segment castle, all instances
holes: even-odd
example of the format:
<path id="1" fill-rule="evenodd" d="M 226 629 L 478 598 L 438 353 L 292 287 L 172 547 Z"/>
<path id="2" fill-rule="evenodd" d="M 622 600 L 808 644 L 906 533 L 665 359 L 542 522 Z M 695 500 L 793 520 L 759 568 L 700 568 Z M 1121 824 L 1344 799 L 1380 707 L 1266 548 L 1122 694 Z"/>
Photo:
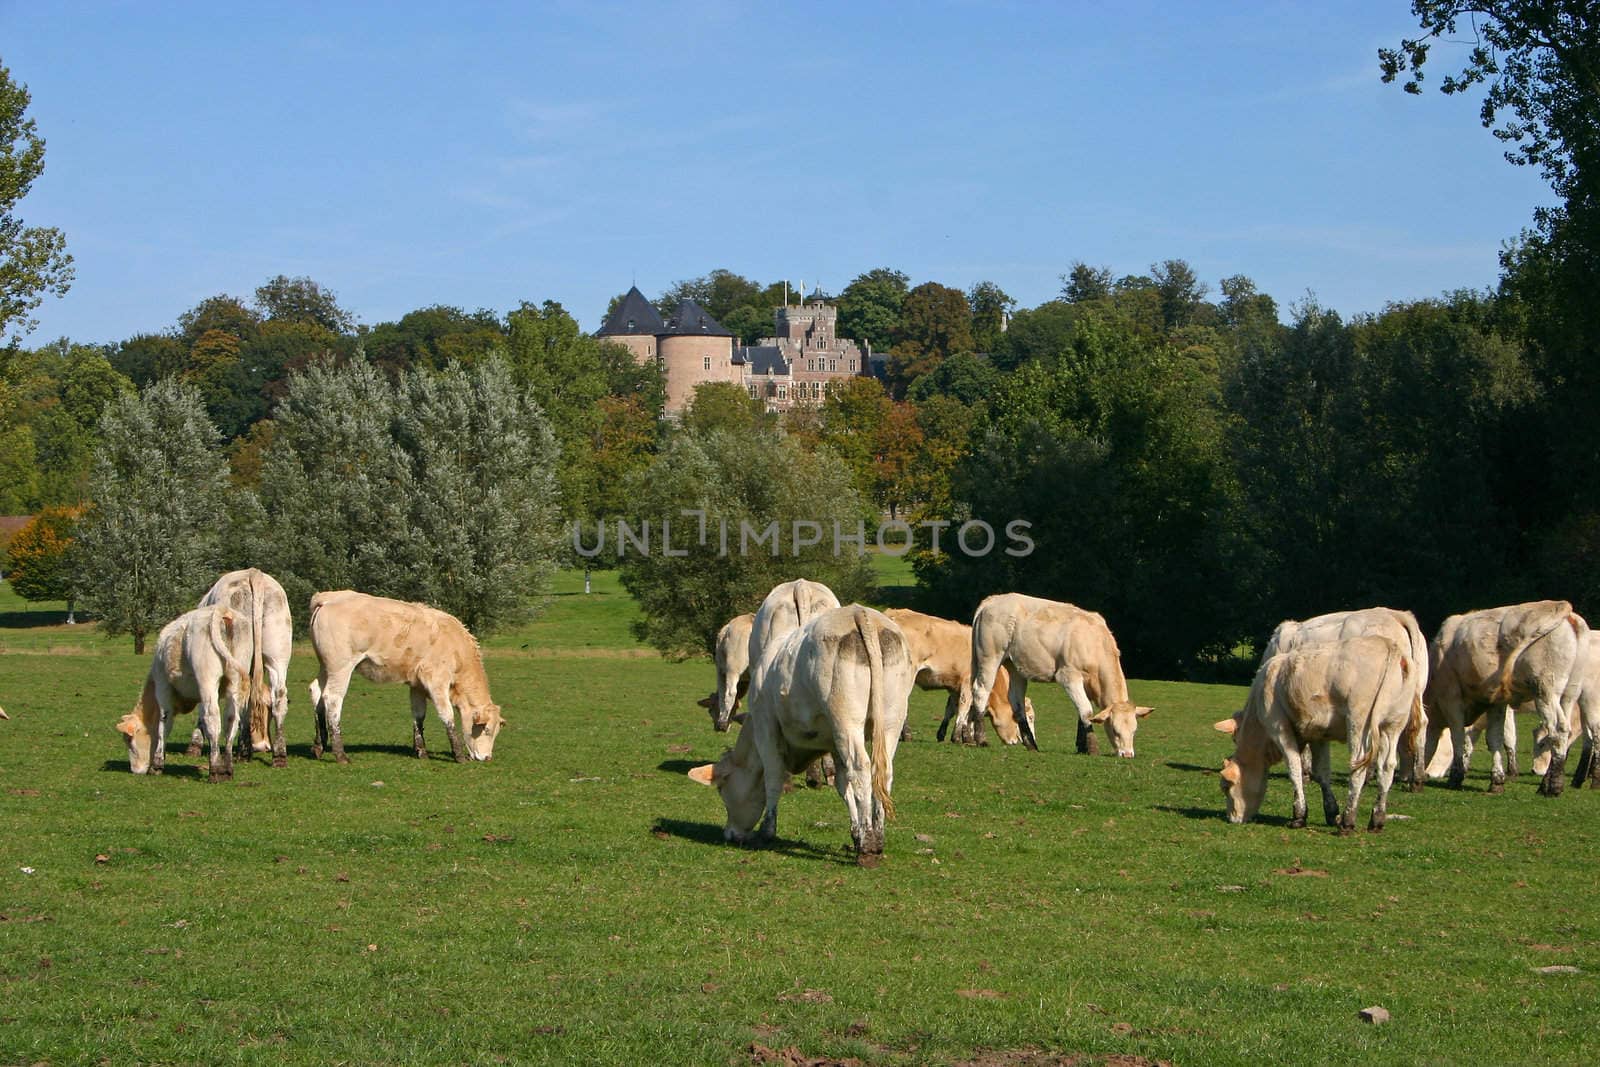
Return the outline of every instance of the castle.
<path id="1" fill-rule="evenodd" d="M 762 401 L 768 411 L 786 411 L 798 405 L 818 405 L 848 378 L 870 373 L 872 353 L 836 333 L 837 309 L 816 292 L 798 304 L 775 308 L 775 335 L 750 346 L 735 345 L 735 338 L 696 302 L 685 298 L 666 320 L 635 286 L 617 305 L 595 336 L 628 348 L 639 362 L 654 360 L 662 366 L 667 380 L 666 414 L 678 416 L 691 404 L 695 387 L 705 382 L 727 382 L 745 387 L 751 397 Z"/>

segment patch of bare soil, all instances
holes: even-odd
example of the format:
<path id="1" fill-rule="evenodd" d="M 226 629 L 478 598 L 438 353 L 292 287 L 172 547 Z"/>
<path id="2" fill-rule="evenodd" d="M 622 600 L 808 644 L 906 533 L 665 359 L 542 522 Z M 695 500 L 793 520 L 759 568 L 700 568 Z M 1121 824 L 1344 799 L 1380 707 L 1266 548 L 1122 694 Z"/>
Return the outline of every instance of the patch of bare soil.
<path id="1" fill-rule="evenodd" d="M 753 1042 L 748 1048 L 752 1063 L 759 1065 L 780 1065 L 780 1067 L 866 1067 L 861 1061 L 854 1058 L 842 1059 L 808 1056 L 792 1046 L 781 1049 L 776 1049 Z"/>
<path id="2" fill-rule="evenodd" d="M 961 1062 L 955 1067 L 1173 1067 L 1170 1061 L 1156 1060 L 1134 1055 L 1118 1054 L 1099 1056 L 1083 1053 L 1067 1053 L 1049 1052 L 1034 1048 L 991 1050 L 980 1053 L 976 1058 Z"/>

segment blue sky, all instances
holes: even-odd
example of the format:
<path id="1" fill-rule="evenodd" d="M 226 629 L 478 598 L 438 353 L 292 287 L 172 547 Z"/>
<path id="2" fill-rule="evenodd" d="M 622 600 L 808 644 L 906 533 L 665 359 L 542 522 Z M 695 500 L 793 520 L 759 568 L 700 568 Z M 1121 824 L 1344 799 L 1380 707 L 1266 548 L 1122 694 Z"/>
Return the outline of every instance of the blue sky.
<path id="1" fill-rule="evenodd" d="M 558 300 L 591 330 L 611 297 L 635 282 L 649 294 L 721 266 L 765 282 L 787 278 L 834 291 L 879 265 L 960 288 L 991 279 L 1028 308 L 1052 297 L 1074 259 L 1134 274 L 1165 258 L 1186 258 L 1208 283 L 1242 272 L 1286 306 L 1307 294 L 1346 314 L 1496 281 L 1498 251 L 1551 196 L 1535 172 L 1504 162 L 1499 143 L 1478 124 L 1476 99 L 1410 96 L 1378 82 L 1376 50 L 1416 30 L 1405 0 L 1260 4 L 1155 3 L 637 4 L 24 4 L 0 0 L 0 59 L 33 93 L 31 112 L 48 143 L 45 172 L 19 210 L 26 222 L 64 229 L 78 276 L 67 298 L 45 302 L 32 343 L 58 336 L 99 343 L 172 326 L 180 313 L 218 291 L 244 296 L 275 273 L 314 277 L 366 324 L 439 303 L 504 312 L 522 301 Z"/>

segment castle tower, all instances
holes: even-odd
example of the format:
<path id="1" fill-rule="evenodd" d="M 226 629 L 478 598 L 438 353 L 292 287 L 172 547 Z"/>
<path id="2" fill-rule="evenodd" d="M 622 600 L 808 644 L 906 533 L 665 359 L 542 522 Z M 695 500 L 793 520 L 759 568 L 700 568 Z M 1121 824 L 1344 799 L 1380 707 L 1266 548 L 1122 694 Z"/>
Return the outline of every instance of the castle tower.
<path id="1" fill-rule="evenodd" d="M 733 365 L 733 335 L 693 300 L 685 299 L 676 308 L 657 337 L 659 358 L 665 375 L 667 391 L 666 410 L 668 414 L 681 414 L 692 402 L 695 385 L 705 382 L 741 382 L 741 369 Z"/>
<path id="2" fill-rule="evenodd" d="M 635 286 L 630 289 L 597 333 L 596 337 L 624 346 L 632 352 L 636 362 L 641 363 L 658 360 L 658 336 L 666 331 L 666 326 L 658 311 Z"/>

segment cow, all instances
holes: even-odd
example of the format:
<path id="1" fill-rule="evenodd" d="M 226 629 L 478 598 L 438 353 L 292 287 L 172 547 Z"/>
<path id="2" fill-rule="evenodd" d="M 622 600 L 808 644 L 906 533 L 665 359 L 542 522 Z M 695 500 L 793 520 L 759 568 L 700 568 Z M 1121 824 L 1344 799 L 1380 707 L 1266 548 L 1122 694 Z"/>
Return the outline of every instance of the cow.
<path id="1" fill-rule="evenodd" d="M 1578 697 L 1568 709 L 1568 732 L 1573 743 L 1581 735 L 1583 739 L 1582 751 L 1570 784 L 1577 789 L 1587 783 L 1600 788 L 1600 765 L 1593 760 L 1595 741 L 1600 738 L 1600 632 L 1591 630 L 1588 639 L 1580 649 L 1578 667 Z M 1506 776 L 1516 777 L 1515 740 L 1515 725 L 1512 706 L 1504 709 L 1505 723 L 1502 738 L 1506 756 Z M 1553 752 L 1541 721 L 1534 730 L 1534 773 L 1543 776 L 1546 772 Z M 1442 774 L 1448 771 L 1454 756 L 1449 734 L 1441 734 L 1429 764 L 1430 773 Z M 1488 714 L 1482 714 L 1468 728 L 1463 762 L 1469 764 L 1475 741 L 1486 731 Z M 1529 701 L 1515 707 L 1517 714 L 1536 715 L 1536 706 Z"/>
<path id="2" fill-rule="evenodd" d="M 784 782 L 822 754 L 833 753 L 837 770 L 836 786 L 848 809 L 853 843 L 863 857 L 883 852 L 885 820 L 892 816 L 893 760 L 916 670 L 910 650 L 898 626 L 882 614 L 857 604 L 825 611 L 773 640 L 751 682 L 748 717 L 735 745 L 715 763 L 693 768 L 688 775 L 699 783 L 717 787 L 727 811 L 724 839 L 738 843 L 771 841 L 777 834 L 777 810 Z"/>
<path id="3" fill-rule="evenodd" d="M 1552 756 L 1538 791 L 1549 798 L 1562 793 L 1565 758 L 1572 738 L 1567 725 L 1580 688 L 1579 651 L 1588 641 L 1589 627 L 1567 601 L 1538 601 L 1450 616 L 1444 621 L 1430 646 L 1430 677 L 1426 700 L 1432 711 L 1428 727 L 1426 752 L 1431 757 L 1441 731 L 1450 729 L 1454 756 L 1446 782 L 1457 789 L 1465 778 L 1466 726 L 1478 713 L 1487 713 L 1487 740 L 1492 756 L 1490 793 L 1503 793 L 1506 774 L 1503 759 L 1506 706 L 1532 701 Z"/>
<path id="4" fill-rule="evenodd" d="M 1078 712 L 1077 751 L 1093 755 L 1098 752 L 1092 725 L 1101 722 L 1118 756 L 1132 758 L 1138 722 L 1154 709 L 1135 705 L 1130 699 L 1117 645 L 1102 615 L 1065 603 L 1011 593 L 989 596 L 977 607 L 972 626 L 972 696 L 968 716 L 974 730 L 982 728 L 973 711 L 986 707 L 1001 665 L 1011 671 L 1010 705 L 1025 745 L 1038 748 L 1025 696 L 1028 680 L 1053 680 L 1064 688 Z"/>
<path id="5" fill-rule="evenodd" d="M 1402 747 L 1404 776 L 1413 792 L 1421 789 L 1423 773 L 1421 754 L 1424 748 L 1427 722 L 1424 699 L 1428 676 L 1428 656 L 1427 643 L 1412 612 L 1380 607 L 1325 614 L 1301 621 L 1287 620 L 1275 627 L 1262 656 L 1263 663 L 1276 654 L 1312 644 L 1344 641 L 1357 636 L 1375 635 L 1388 637 L 1407 650 L 1414 692 L 1410 719 Z"/>
<path id="6" fill-rule="evenodd" d="M 1353 832 L 1361 792 L 1374 765 L 1380 792 L 1368 826 L 1376 832 L 1385 826 L 1387 799 L 1397 765 L 1399 744 L 1412 719 L 1414 688 L 1408 649 L 1385 636 L 1365 635 L 1334 643 L 1308 644 L 1275 654 L 1260 666 L 1241 712 L 1216 724 L 1217 729 L 1235 736 L 1235 754 L 1224 761 L 1220 783 L 1227 802 L 1227 819 L 1238 825 L 1256 816 L 1266 791 L 1268 766 L 1283 758 L 1294 793 L 1291 828 L 1304 828 L 1307 815 L 1301 747 L 1309 742 L 1314 752 L 1313 774 L 1321 789 L 1327 823 Z M 1342 813 L 1331 788 L 1328 741 L 1346 740 L 1350 748 L 1350 794 Z"/>
<path id="7" fill-rule="evenodd" d="M 916 687 L 925 691 L 944 690 L 948 692 L 945 714 L 937 735 L 939 741 L 945 740 L 948 725 L 954 720 L 955 730 L 952 740 L 959 743 L 984 743 L 982 734 L 973 735 L 968 729 L 968 714 L 971 697 L 971 626 L 903 608 L 890 608 L 883 613 L 900 627 L 910 645 L 917 664 Z M 1012 715 L 1009 699 L 1009 674 L 1002 666 L 998 671 L 985 709 L 998 735 L 1006 745 L 1021 743 L 1021 731 Z M 1032 706 L 1028 700 L 1025 713 L 1031 718 Z"/>
<path id="8" fill-rule="evenodd" d="M 715 659 L 717 670 L 716 689 L 710 696 L 699 701 L 699 705 L 709 710 L 716 732 L 727 732 L 741 699 L 748 689 L 748 672 L 750 661 L 750 637 L 755 617 L 754 613 L 744 613 L 731 620 L 720 629 L 716 640 Z"/>
<path id="9" fill-rule="evenodd" d="M 233 778 L 233 743 L 240 724 L 240 712 L 248 699 L 252 629 L 249 619 L 220 604 L 192 610 L 165 625 L 159 634 L 148 675 L 135 708 L 115 725 L 128 745 L 130 770 L 136 774 L 163 773 L 166 742 L 175 715 L 200 707 L 199 724 L 209 746 L 210 781 L 217 782 Z"/>
<path id="10" fill-rule="evenodd" d="M 423 604 L 409 603 L 346 590 L 315 593 L 310 601 L 310 633 L 319 662 L 319 675 L 309 688 L 317 722 L 312 756 L 319 759 L 328 745 L 339 763 L 347 763 L 340 726 L 343 700 L 353 671 L 377 683 L 404 683 L 410 687 L 414 750 L 418 758 L 427 759 L 423 730 L 427 703 L 432 700 L 458 762 L 490 760 L 497 734 L 505 721 L 499 706 L 492 701 L 477 642 L 455 616 Z M 462 723 L 458 734 L 455 720 L 458 709 Z"/>
<path id="11" fill-rule="evenodd" d="M 748 655 L 750 688 L 755 685 L 764 651 L 774 645 L 778 639 L 798 628 L 821 613 L 841 606 L 836 596 L 825 584 L 803 579 L 796 579 L 775 586 L 762 601 L 752 622 Z M 806 768 L 807 785 L 818 786 L 835 781 L 835 767 L 831 754 L 825 753 Z"/>
<path id="12" fill-rule="evenodd" d="M 283 726 L 288 706 L 288 672 L 292 646 L 292 620 L 286 594 L 276 579 L 255 568 L 228 572 L 219 578 L 196 606 L 226 605 L 242 618 L 250 620 L 252 637 L 249 712 L 242 736 L 248 742 L 245 751 L 271 751 L 274 767 L 286 767 L 286 740 Z M 199 755 L 201 736 L 198 726 L 191 739 L 190 755 Z M 269 740 L 269 711 L 273 738 Z"/>

